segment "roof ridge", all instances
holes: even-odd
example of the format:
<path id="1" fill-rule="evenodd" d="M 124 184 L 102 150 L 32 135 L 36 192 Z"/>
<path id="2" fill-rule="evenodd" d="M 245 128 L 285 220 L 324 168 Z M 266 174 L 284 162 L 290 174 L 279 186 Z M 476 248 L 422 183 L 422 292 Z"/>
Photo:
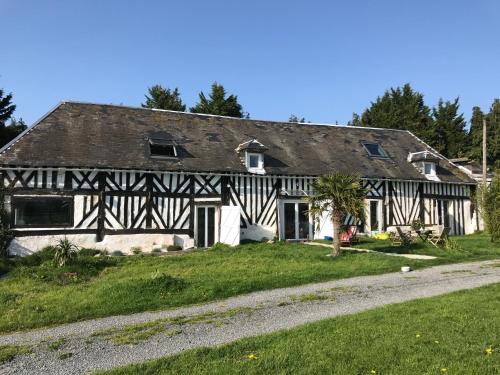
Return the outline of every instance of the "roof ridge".
<path id="1" fill-rule="evenodd" d="M 181 114 L 204 117 L 211 117 L 244 121 L 255 122 L 262 122 L 282 124 L 293 124 L 323 127 L 338 127 L 350 129 L 356 129 L 379 130 L 390 131 L 405 132 L 408 130 L 402 129 L 386 128 L 368 127 L 347 125 L 323 123 L 300 122 L 300 123 L 286 121 L 268 120 L 261 119 L 241 118 L 227 116 L 208 114 L 169 110 L 153 108 L 146 108 L 139 106 L 135 106 L 105 103 L 88 102 L 71 100 L 64 100 L 59 103 L 62 104 L 78 104 L 85 105 L 108 106 L 129 109 L 141 110 L 172 113 L 177 114 Z"/>

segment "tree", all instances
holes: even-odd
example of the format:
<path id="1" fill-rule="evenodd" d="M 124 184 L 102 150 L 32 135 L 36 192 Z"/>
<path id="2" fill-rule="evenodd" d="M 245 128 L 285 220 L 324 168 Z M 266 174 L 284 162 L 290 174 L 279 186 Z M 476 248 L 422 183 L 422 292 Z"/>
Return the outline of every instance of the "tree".
<path id="1" fill-rule="evenodd" d="M 481 160 L 482 156 L 483 120 L 485 115 L 479 107 L 475 106 L 472 111 L 471 124 L 470 129 L 468 135 L 469 151 L 469 157 L 477 161 Z"/>
<path id="2" fill-rule="evenodd" d="M 433 108 L 432 112 L 434 123 L 436 144 L 434 146 L 440 153 L 447 157 L 456 157 L 464 155 L 468 147 L 467 133 L 465 129 L 466 123 L 463 114 L 459 114 L 459 99 L 458 97 L 452 102 L 448 101 L 444 102 L 439 98 L 438 106 Z"/>
<path id="3" fill-rule="evenodd" d="M 432 146 L 436 146 L 436 141 L 430 107 L 424 104 L 423 94 L 413 90 L 408 82 L 403 87 L 391 88 L 385 92 L 382 97 L 377 97 L 376 101 L 371 103 L 370 107 L 365 110 L 360 116 L 354 112 L 352 121 L 348 124 L 358 126 L 384 128 L 403 129 L 408 130 L 428 143 Z"/>
<path id="4" fill-rule="evenodd" d="M 12 103 L 12 94 L 4 95 L 4 91 L 0 88 L 0 147 L 6 144 L 27 128 L 26 125 L 22 119 L 16 120 L 12 116 L 17 106 Z M 6 126 L 8 119 L 11 119 L 10 124 Z"/>
<path id="5" fill-rule="evenodd" d="M 195 106 L 190 108 L 190 111 L 194 113 L 198 113 L 218 115 L 241 118 L 245 117 L 248 118 L 248 114 L 244 113 L 242 107 L 238 102 L 236 95 L 231 95 L 226 98 L 226 92 L 223 86 L 214 82 L 211 88 L 211 92 L 208 99 L 203 92 L 199 92 L 199 101 Z"/>
<path id="6" fill-rule="evenodd" d="M 305 117 L 302 117 L 300 118 L 294 114 L 291 114 L 288 120 L 288 122 L 293 123 L 304 123 L 306 122 Z"/>
<path id="7" fill-rule="evenodd" d="M 14 118 L 11 118 L 10 124 L 6 126 L 4 123 L 0 123 L 0 147 L 5 145 L 16 137 L 25 130 L 28 128 L 24 122 L 21 117 L 18 121 Z"/>
<path id="8" fill-rule="evenodd" d="M 490 112 L 486 115 L 487 131 L 487 163 L 495 168 L 500 168 L 500 99 L 495 99 L 493 103 L 490 108 Z"/>
<path id="9" fill-rule="evenodd" d="M 147 89 L 149 95 L 145 95 L 146 101 L 142 105 L 143 108 L 151 108 L 168 110 L 179 111 L 186 111 L 186 106 L 182 102 L 180 97 L 180 93 L 177 87 L 172 91 L 168 88 L 166 88 L 160 85 L 155 85 Z"/>
<path id="10" fill-rule="evenodd" d="M 337 256 L 341 255 L 340 244 L 341 226 L 343 218 L 349 214 L 356 220 L 364 219 L 365 213 L 365 204 L 366 190 L 362 188 L 361 180 L 356 176 L 340 172 L 334 172 L 334 173 L 318 177 L 312 184 L 313 194 L 306 198 L 311 205 L 310 213 L 315 217 L 321 217 L 324 213 L 328 213 L 332 221 L 333 227 L 333 248 L 332 255 Z"/>
<path id="11" fill-rule="evenodd" d="M 491 183 L 488 187 L 483 184 L 480 185 L 478 197 L 480 211 L 484 220 L 492 242 L 496 242 L 500 241 L 500 170 L 497 170 Z"/>
<path id="12" fill-rule="evenodd" d="M 474 107 L 471 120 L 471 125 L 468 137 L 468 142 L 470 146 L 469 152 L 469 156 L 478 162 L 482 164 L 482 141 L 483 133 L 482 129 L 483 125 L 483 119 L 486 119 L 487 137 L 487 163 L 495 168 L 500 168 L 500 99 L 495 99 L 492 104 L 488 113 L 484 114 L 479 107 Z"/>
<path id="13" fill-rule="evenodd" d="M 4 96 L 4 92 L 1 88 L 0 91 L 0 123 L 4 123 L 11 117 L 14 112 L 16 108 L 16 105 L 12 104 L 12 93 L 5 95 Z"/>

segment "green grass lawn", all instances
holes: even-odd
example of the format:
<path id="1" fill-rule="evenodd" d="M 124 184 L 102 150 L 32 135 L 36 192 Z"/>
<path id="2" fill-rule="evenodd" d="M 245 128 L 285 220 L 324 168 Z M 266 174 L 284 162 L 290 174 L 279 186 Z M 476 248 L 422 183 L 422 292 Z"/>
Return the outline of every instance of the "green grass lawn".
<path id="1" fill-rule="evenodd" d="M 459 249 L 447 251 L 436 247 L 426 242 L 425 243 L 419 239 L 413 244 L 408 246 L 392 246 L 390 240 L 376 240 L 372 238 L 360 236 L 358 243 L 354 244 L 354 247 L 389 253 L 405 253 L 431 255 L 445 259 L 454 261 L 466 261 L 472 259 L 476 260 L 487 259 L 491 257 L 500 255 L 500 243 L 491 243 L 490 237 L 484 234 L 475 234 L 464 236 L 455 236 L 449 237 L 458 244 Z"/>
<path id="2" fill-rule="evenodd" d="M 62 269 L 53 269 L 50 252 L 38 253 L 26 258 L 2 263 L 0 268 L 4 270 L 4 278 L 0 280 L 0 332 L 9 332 L 105 316 L 169 308 L 215 300 L 254 291 L 362 275 L 385 273 L 399 270 L 401 266 L 406 265 L 417 268 L 450 262 L 500 257 L 500 248 L 492 246 L 484 235 L 456 238 L 463 246 L 463 251 L 451 253 L 432 249 L 418 249 L 414 251 L 439 255 L 440 259 L 420 261 L 374 254 L 347 252 L 341 257 L 336 259 L 324 256 L 330 251 L 324 247 L 285 243 L 256 243 L 243 245 L 233 248 L 218 246 L 208 251 L 197 251 L 179 256 L 166 257 L 144 256 L 94 258 L 90 255 L 81 257 L 77 264 Z M 367 240 L 362 242 L 358 246 L 380 246 Z"/>
<path id="3" fill-rule="evenodd" d="M 241 340 L 225 346 L 193 350 L 158 360 L 117 369 L 106 373 L 110 375 L 141 374 L 378 374 L 430 374 L 456 374 L 487 375 L 500 374 L 500 283 L 476 289 L 380 308 L 357 314 L 318 322 L 278 333 Z"/>

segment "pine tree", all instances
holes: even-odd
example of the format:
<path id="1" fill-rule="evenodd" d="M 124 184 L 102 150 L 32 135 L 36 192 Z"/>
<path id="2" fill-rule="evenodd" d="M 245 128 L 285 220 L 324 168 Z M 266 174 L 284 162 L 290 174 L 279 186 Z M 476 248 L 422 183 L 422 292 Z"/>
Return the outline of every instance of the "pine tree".
<path id="1" fill-rule="evenodd" d="M 500 99 L 495 99 L 492 104 L 488 113 L 484 114 L 479 107 L 474 107 L 471 122 L 471 127 L 469 132 L 468 139 L 470 145 L 469 156 L 478 162 L 482 164 L 482 143 L 483 133 L 482 129 L 483 125 L 483 119 L 486 119 L 487 137 L 487 164 L 494 168 L 500 168 Z"/>
<path id="2" fill-rule="evenodd" d="M 2 122 L 0 122 L 0 148 L 18 136 L 22 132 L 27 129 L 27 125 L 25 123 L 20 117 L 19 121 L 12 117 L 9 125 L 7 126 Z"/>
<path id="3" fill-rule="evenodd" d="M 175 88 L 173 91 L 168 88 L 165 88 L 160 85 L 155 85 L 147 89 L 149 95 L 145 95 L 146 101 L 142 105 L 142 107 L 177 111 L 186 111 L 186 106 L 182 102 L 178 88 Z"/>
<path id="4" fill-rule="evenodd" d="M 11 93 L 4 96 L 4 92 L 1 88 L 0 91 L 0 123 L 4 123 L 11 117 L 14 112 L 16 108 L 16 107 L 12 102 L 12 95 Z"/>
<path id="5" fill-rule="evenodd" d="M 291 114 L 288 120 L 288 122 L 293 123 L 304 123 L 306 122 L 305 117 L 302 117 L 300 118 L 294 114 Z"/>
<path id="6" fill-rule="evenodd" d="M 424 103 L 423 94 L 413 90 L 409 84 L 405 84 L 403 87 L 391 88 L 385 92 L 382 97 L 377 97 L 376 101 L 371 103 L 371 106 L 364 111 L 361 116 L 354 113 L 350 125 L 359 126 L 384 128 L 403 129 L 408 130 L 428 143 L 432 146 L 436 146 L 437 144 L 430 108 Z"/>
<path id="7" fill-rule="evenodd" d="M 487 163 L 495 168 L 500 168 L 500 99 L 495 99 L 493 103 L 490 108 L 490 112 L 486 115 L 487 129 Z"/>
<path id="8" fill-rule="evenodd" d="M 248 114 L 244 113 L 242 107 L 238 102 L 236 95 L 231 95 L 226 98 L 226 92 L 223 86 L 214 82 L 211 88 L 211 92 L 208 99 L 203 92 L 199 92 L 199 101 L 195 106 L 190 108 L 190 111 L 194 113 L 198 113 L 218 115 L 241 118 L 245 117 L 248 118 Z"/>
<path id="9" fill-rule="evenodd" d="M 436 141 L 435 148 L 442 154 L 447 157 L 453 157 L 464 156 L 468 148 L 467 141 L 467 133 L 465 129 L 466 123 L 463 114 L 459 114 L 459 99 L 458 97 L 452 102 L 448 101 L 444 102 L 440 99 L 437 106 L 432 111 L 433 115 Z"/>
<path id="10" fill-rule="evenodd" d="M 469 157 L 477 161 L 481 161 L 482 155 L 482 147 L 483 129 L 482 131 L 484 115 L 480 107 L 474 106 L 472 112 L 472 116 L 470 122 L 471 126 L 468 135 L 469 151 L 468 149 Z"/>

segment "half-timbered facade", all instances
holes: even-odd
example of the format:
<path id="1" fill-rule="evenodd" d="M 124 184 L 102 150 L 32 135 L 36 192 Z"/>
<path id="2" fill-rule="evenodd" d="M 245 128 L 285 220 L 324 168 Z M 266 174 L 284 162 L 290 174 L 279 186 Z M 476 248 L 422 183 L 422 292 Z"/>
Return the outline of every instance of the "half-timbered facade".
<path id="1" fill-rule="evenodd" d="M 308 207 L 304 197 L 311 193 L 311 184 L 316 176 L 335 170 L 349 171 L 360 175 L 368 192 L 366 199 L 367 219 L 358 224 L 364 233 L 380 232 L 393 225 L 408 225 L 418 218 L 426 223 L 449 226 L 453 235 L 473 232 L 471 195 L 476 183 L 451 163 L 407 131 L 306 124 L 281 123 L 118 106 L 63 102 L 0 152 L 2 180 L 7 192 L 7 201 L 11 214 L 11 225 L 17 235 L 10 248 L 17 254 L 34 251 L 65 235 L 82 246 L 103 247 L 127 251 L 134 246 L 168 245 L 175 242 L 187 247 L 194 245 L 205 247 L 219 241 L 235 245 L 242 239 L 301 239 L 320 238 L 332 234 L 331 223 L 327 217 L 314 220 L 307 212 Z M 346 217 L 345 224 L 353 224 L 352 218 Z"/>

